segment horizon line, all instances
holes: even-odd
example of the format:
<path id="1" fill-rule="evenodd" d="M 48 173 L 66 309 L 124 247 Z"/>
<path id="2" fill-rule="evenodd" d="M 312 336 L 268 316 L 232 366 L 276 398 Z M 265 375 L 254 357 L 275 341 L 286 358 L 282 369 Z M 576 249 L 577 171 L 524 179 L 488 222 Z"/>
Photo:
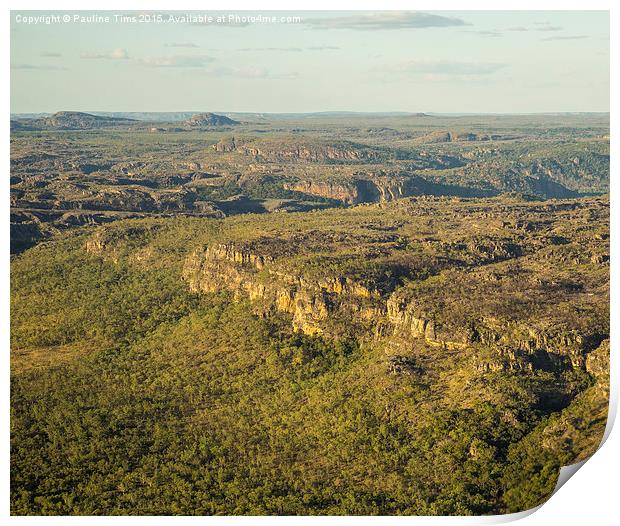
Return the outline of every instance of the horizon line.
<path id="1" fill-rule="evenodd" d="M 61 112 L 72 112 L 96 114 L 115 113 L 150 113 L 154 114 L 159 113 L 209 113 L 232 114 L 257 114 L 280 115 L 301 115 L 324 114 L 342 114 L 383 115 L 388 114 L 411 115 L 522 115 L 547 115 L 570 114 L 609 114 L 611 110 L 567 110 L 545 111 L 506 112 L 496 111 L 467 112 L 449 111 L 417 111 L 395 110 L 373 110 L 369 111 L 357 110 L 327 110 L 305 111 L 268 111 L 218 110 L 81 110 L 66 110 L 60 109 L 53 111 L 11 111 L 10 115 L 54 114 Z"/>

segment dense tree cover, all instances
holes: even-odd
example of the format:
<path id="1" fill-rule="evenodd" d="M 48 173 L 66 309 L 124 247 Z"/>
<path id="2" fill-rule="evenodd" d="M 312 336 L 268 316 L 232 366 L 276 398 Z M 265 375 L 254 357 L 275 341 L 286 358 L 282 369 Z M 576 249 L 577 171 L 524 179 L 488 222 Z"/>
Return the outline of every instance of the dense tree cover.
<path id="1" fill-rule="evenodd" d="M 466 379 L 481 396 L 463 397 L 457 380 L 469 364 L 453 363 L 455 355 L 440 356 L 433 374 L 389 374 L 380 342 L 350 338 L 331 338 L 293 333 L 286 316 L 258 316 L 249 303 L 224 294 L 192 295 L 179 277 L 183 259 L 193 244 L 220 236 L 217 221 L 117 222 L 108 232 L 108 245 L 101 256 L 85 250 L 87 235 L 70 235 L 27 251 L 12 263 L 12 339 L 13 353 L 11 385 L 11 508 L 13 514 L 484 514 L 526 509 L 547 498 L 555 484 L 558 466 L 574 458 L 572 449 L 540 446 L 549 424 L 572 414 L 587 422 L 590 402 L 583 397 L 567 407 L 569 400 L 548 401 L 561 383 L 567 393 L 590 393 L 592 378 L 583 372 L 494 372 Z"/>

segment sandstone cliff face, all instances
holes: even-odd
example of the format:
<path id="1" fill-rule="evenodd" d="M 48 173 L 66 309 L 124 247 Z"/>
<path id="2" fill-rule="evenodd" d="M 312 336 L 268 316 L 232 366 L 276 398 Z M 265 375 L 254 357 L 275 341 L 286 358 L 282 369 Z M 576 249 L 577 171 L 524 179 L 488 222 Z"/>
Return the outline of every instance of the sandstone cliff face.
<path id="1" fill-rule="evenodd" d="M 250 253 L 246 249 L 229 244 L 220 244 L 197 249 L 186 261 L 183 272 L 183 277 L 193 292 L 215 292 L 225 290 L 232 292 L 235 297 L 246 296 L 252 301 L 260 302 L 265 310 L 274 310 L 292 315 L 293 328 L 308 334 L 319 334 L 324 332 L 323 324 L 338 312 L 360 320 L 369 320 L 382 310 L 376 305 L 378 294 L 346 278 L 328 276 L 323 278 L 313 279 L 295 274 L 289 274 L 274 264 L 275 260 L 272 256 Z"/>
<path id="2" fill-rule="evenodd" d="M 455 325 L 448 322 L 441 312 L 434 312 L 424 303 L 406 296 L 397 290 L 386 296 L 347 277 L 326 275 L 320 278 L 290 272 L 273 256 L 251 252 L 248 248 L 231 244 L 219 244 L 196 249 L 185 262 L 183 277 L 193 292 L 207 292 L 230 291 L 235 298 L 247 297 L 265 312 L 274 311 L 290 314 L 294 330 L 310 334 L 330 333 L 336 327 L 355 327 L 359 336 L 396 342 L 400 348 L 410 346 L 412 342 L 419 342 L 434 347 L 471 353 L 472 366 L 480 372 L 541 368 L 547 369 L 585 368 L 589 352 L 601 342 L 594 337 L 587 337 L 574 330 L 541 328 L 530 325 L 525 321 L 488 318 L 483 317 L 469 320 L 466 324 Z M 589 368 L 596 368 L 592 359 Z"/>
<path id="3" fill-rule="evenodd" d="M 354 179 L 347 183 L 336 183 L 324 181 L 301 181 L 285 184 L 285 188 L 290 190 L 340 201 L 347 204 L 385 202 L 420 194 L 422 193 L 413 180 L 397 178 L 370 179 Z"/>
<path id="4" fill-rule="evenodd" d="M 335 200 L 352 205 L 367 202 L 372 202 L 379 201 L 381 193 L 379 189 L 373 182 L 364 180 L 354 180 L 348 183 L 336 183 L 324 181 L 300 181 L 293 183 L 285 183 L 284 189 Z"/>
<path id="5" fill-rule="evenodd" d="M 461 188 L 435 182 L 407 172 L 392 174 L 366 172 L 344 183 L 336 183 L 328 181 L 302 180 L 283 184 L 286 189 L 340 201 L 346 204 L 373 203 L 387 202 L 407 197 L 430 195 L 459 196 L 489 195 L 490 191 Z"/>
<path id="6" fill-rule="evenodd" d="M 602 341 L 599 347 L 587 355 L 586 362 L 586 370 L 591 374 L 596 377 L 599 382 L 606 385 L 608 389 L 610 372 L 610 342 L 608 339 Z"/>

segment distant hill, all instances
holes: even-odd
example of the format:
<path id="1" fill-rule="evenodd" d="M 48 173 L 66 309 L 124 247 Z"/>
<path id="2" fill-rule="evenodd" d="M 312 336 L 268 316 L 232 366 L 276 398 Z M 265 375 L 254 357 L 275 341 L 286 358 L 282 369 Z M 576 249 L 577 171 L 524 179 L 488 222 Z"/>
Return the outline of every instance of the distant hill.
<path id="1" fill-rule="evenodd" d="M 27 120 L 18 120 L 10 119 L 10 131 L 28 131 L 36 129 L 30 125 L 31 119 Z"/>
<path id="2" fill-rule="evenodd" d="M 97 116 L 89 113 L 66 111 L 60 111 L 47 118 L 42 119 L 43 124 L 50 127 L 63 128 L 97 128 L 118 125 L 125 125 L 135 123 L 133 119 L 111 117 Z"/>
<path id="3" fill-rule="evenodd" d="M 11 130 L 26 129 L 64 129 L 68 130 L 79 129 L 95 129 L 120 126 L 126 126 L 138 122 L 132 119 L 100 116 L 82 112 L 66 111 L 60 111 L 50 116 L 33 119 L 27 119 L 11 121 Z"/>
<path id="4" fill-rule="evenodd" d="M 186 125 L 193 127 L 204 127 L 223 126 L 227 126 L 239 124 L 239 122 L 222 115 L 211 113 L 200 113 L 194 115 L 185 122 Z"/>

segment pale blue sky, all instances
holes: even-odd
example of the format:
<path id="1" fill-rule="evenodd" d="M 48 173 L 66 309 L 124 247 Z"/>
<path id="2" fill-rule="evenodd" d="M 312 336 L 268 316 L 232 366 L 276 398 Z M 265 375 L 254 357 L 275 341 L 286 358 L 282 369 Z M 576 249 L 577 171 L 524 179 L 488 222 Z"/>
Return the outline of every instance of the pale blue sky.
<path id="1" fill-rule="evenodd" d="M 61 110 L 102 111 L 183 111 L 270 112 L 350 111 L 509 112 L 609 111 L 609 17 L 607 12 L 475 11 L 451 12 L 261 12 L 239 14 L 302 17 L 299 23 L 200 24 L 168 21 L 169 12 L 160 12 L 162 23 L 116 23 L 112 12 L 99 13 L 111 17 L 108 23 L 76 23 L 24 24 L 18 17 L 47 15 L 51 13 L 13 11 L 11 18 L 11 112 L 51 112 Z M 75 12 L 53 12 L 61 16 Z"/>

